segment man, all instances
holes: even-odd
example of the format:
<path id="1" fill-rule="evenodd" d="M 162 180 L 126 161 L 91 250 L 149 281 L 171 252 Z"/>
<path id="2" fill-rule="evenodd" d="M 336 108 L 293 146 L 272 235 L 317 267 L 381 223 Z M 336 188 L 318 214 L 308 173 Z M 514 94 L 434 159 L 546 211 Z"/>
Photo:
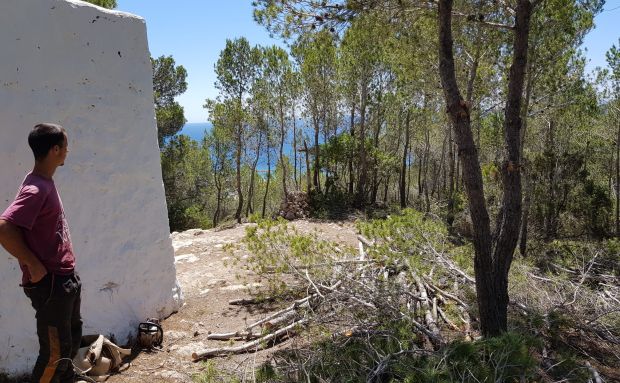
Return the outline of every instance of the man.
<path id="1" fill-rule="evenodd" d="M 0 244 L 18 260 L 22 273 L 22 286 L 36 313 L 36 324 L 40 350 L 32 375 L 32 382 L 73 382 L 75 378 L 71 360 L 76 354 L 81 341 L 82 323 L 80 315 L 81 283 L 74 270 L 75 260 L 62 204 L 53 180 L 53 176 L 57 168 L 63 165 L 68 152 L 68 142 L 65 130 L 59 125 L 45 123 L 36 125 L 28 136 L 28 142 L 34 154 L 35 162 L 33 170 L 26 176 L 14 201 L 0 216 Z"/>

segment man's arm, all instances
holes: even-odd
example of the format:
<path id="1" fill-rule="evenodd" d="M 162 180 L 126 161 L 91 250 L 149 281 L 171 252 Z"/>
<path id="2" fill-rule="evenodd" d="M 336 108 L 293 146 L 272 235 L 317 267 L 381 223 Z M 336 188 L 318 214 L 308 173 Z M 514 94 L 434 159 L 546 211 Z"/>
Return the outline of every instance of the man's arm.
<path id="1" fill-rule="evenodd" d="M 25 243 L 21 229 L 17 226 L 5 220 L 0 219 L 0 244 L 13 256 L 19 260 L 19 262 L 27 266 L 29 272 L 31 277 L 30 281 L 35 283 L 41 280 L 48 272 L 40 261 L 32 252 Z"/>

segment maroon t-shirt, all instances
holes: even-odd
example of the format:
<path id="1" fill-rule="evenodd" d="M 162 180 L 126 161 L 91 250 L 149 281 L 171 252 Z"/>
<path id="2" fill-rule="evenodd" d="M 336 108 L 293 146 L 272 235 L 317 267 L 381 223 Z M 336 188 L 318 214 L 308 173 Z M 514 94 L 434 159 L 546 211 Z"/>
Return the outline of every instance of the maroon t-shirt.
<path id="1" fill-rule="evenodd" d="M 53 181 L 31 173 L 29 173 L 24 180 L 17 196 L 14 201 L 2 214 L 0 218 L 22 228 L 25 243 L 46 268 L 48 272 L 63 275 L 71 274 L 74 270 L 75 262 L 70 236 L 61 200 Z M 23 273 L 22 282 L 27 283 L 30 279 L 30 274 L 24 265 L 20 264 Z"/>

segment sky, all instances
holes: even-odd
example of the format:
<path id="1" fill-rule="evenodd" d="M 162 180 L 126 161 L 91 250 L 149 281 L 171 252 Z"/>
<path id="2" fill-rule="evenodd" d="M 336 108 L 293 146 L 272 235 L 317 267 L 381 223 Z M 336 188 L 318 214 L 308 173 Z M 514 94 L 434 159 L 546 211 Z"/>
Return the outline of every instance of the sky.
<path id="1" fill-rule="evenodd" d="M 252 45 L 285 45 L 280 39 L 270 37 L 267 31 L 253 20 L 251 0 L 117 0 L 117 10 L 132 13 L 142 17 L 146 20 L 149 45 L 152 56 L 172 55 L 178 65 L 183 65 L 188 73 L 188 90 L 176 99 L 184 108 L 187 121 L 191 123 L 207 123 L 208 114 L 203 107 L 205 99 L 216 97 L 214 66 L 221 50 L 225 47 L 226 40 L 245 36 Z M 606 67 L 605 52 L 614 44 L 618 45 L 620 34 L 620 0 L 607 0 L 603 11 L 595 18 L 596 28 L 586 36 L 583 47 L 587 49 L 586 56 L 589 60 L 586 70 L 591 71 L 597 66 Z"/>

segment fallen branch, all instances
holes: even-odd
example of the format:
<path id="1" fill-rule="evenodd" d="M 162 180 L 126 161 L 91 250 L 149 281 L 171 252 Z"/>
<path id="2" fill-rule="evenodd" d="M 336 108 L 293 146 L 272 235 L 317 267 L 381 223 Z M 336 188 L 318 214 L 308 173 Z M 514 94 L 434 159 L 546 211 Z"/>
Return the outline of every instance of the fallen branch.
<path id="1" fill-rule="evenodd" d="M 425 277 L 427 281 L 426 285 L 429 289 L 442 296 L 450 299 L 467 309 L 469 308 L 469 305 L 468 305 L 456 296 L 445 291 L 430 283 L 430 279 Z"/>
<path id="2" fill-rule="evenodd" d="M 445 264 L 447 268 L 455 272 L 464 278 L 469 282 L 475 284 L 475 279 L 470 276 L 466 273 L 460 269 L 450 260 L 436 250 L 432 245 L 430 240 L 424 235 L 422 236 L 427 240 L 427 244 L 426 248 L 432 252 L 435 256 L 438 259 Z"/>
<path id="3" fill-rule="evenodd" d="M 309 301 L 314 298 L 318 296 L 317 294 L 313 294 L 301 299 L 296 301 L 291 305 L 286 308 L 276 312 L 246 327 L 246 331 L 249 331 L 254 328 L 277 318 L 288 312 L 289 312 L 298 308 L 305 307 L 309 306 Z M 339 281 L 332 286 L 333 289 L 337 287 L 343 282 Z"/>
<path id="4" fill-rule="evenodd" d="M 235 332 L 231 333 L 213 333 L 208 335 L 207 338 L 209 340 L 220 340 L 225 341 L 233 339 L 234 340 L 249 340 L 258 338 L 258 335 L 254 334 L 250 332 Z"/>
<path id="5" fill-rule="evenodd" d="M 456 331 L 460 331 L 461 329 L 448 318 L 445 313 L 442 309 L 438 307 L 438 314 L 451 329 Z"/>
<path id="6" fill-rule="evenodd" d="M 360 299 L 351 294 L 344 292 L 336 290 L 335 286 L 331 287 L 325 286 L 321 284 L 320 287 L 332 292 L 334 292 L 342 294 L 351 299 L 363 305 L 376 310 L 376 306 L 373 304 Z"/>
<path id="7" fill-rule="evenodd" d="M 411 274 L 413 278 L 416 283 L 421 299 L 422 308 L 425 312 L 425 321 L 429 328 L 431 332 L 435 334 L 439 334 L 439 329 L 437 325 L 436 320 L 432 312 L 431 303 L 429 300 L 426 288 L 425 289 L 424 284 L 420 278 L 416 273 L 412 271 Z M 436 304 L 433 304 L 433 310 L 436 306 Z"/>
<path id="8" fill-rule="evenodd" d="M 359 264 L 365 264 L 372 263 L 372 260 L 362 259 L 347 259 L 343 260 L 305 265 L 289 265 L 290 268 L 293 269 L 305 270 L 314 268 L 336 266 L 336 265 Z M 279 268 L 270 266 L 264 268 L 264 272 L 269 273 L 274 273 Z"/>
<path id="9" fill-rule="evenodd" d="M 371 241 L 363 236 L 364 235 L 358 234 L 360 235 L 357 235 L 358 240 L 367 247 L 372 247 L 376 244 L 375 243 L 374 241 Z"/>
<path id="10" fill-rule="evenodd" d="M 275 299 L 271 297 L 268 297 L 264 298 L 243 298 L 230 300 L 228 303 L 230 305 L 238 305 L 243 306 L 248 305 L 265 303 L 274 301 Z"/>
<path id="11" fill-rule="evenodd" d="M 603 383 L 603 380 L 602 380 L 600 375 L 596 369 L 592 366 L 590 362 L 586 361 L 585 366 L 586 364 L 586 366 L 592 375 L 594 383 Z"/>
<path id="12" fill-rule="evenodd" d="M 197 352 L 192 353 L 192 358 L 194 362 L 206 359 L 210 357 L 223 356 L 232 354 L 236 354 L 259 351 L 269 347 L 269 342 L 276 339 L 285 334 L 287 334 L 296 327 L 301 326 L 307 323 L 308 319 L 304 318 L 274 332 L 265 336 L 239 346 L 210 349 L 196 353 Z"/>
<path id="13" fill-rule="evenodd" d="M 409 318 L 416 328 L 426 335 L 434 346 L 438 348 L 440 347 L 443 342 L 440 335 L 439 334 L 435 334 L 429 330 L 424 326 L 413 318 Z"/>

